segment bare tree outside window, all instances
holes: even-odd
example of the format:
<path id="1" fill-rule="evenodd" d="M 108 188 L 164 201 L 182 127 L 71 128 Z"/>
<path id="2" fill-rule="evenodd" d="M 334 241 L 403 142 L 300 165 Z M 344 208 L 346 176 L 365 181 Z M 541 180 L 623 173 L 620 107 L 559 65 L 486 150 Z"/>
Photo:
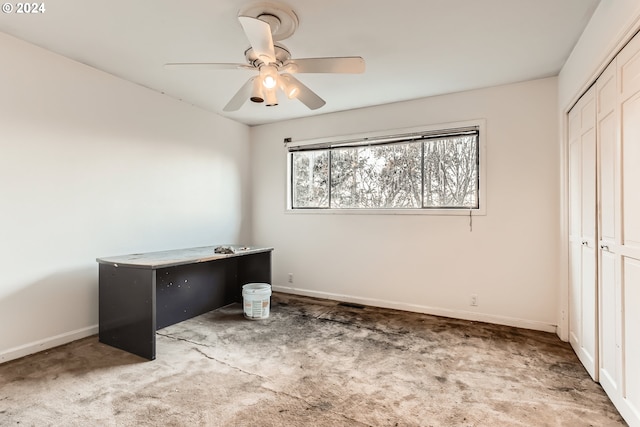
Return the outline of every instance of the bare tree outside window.
<path id="1" fill-rule="evenodd" d="M 452 137 L 424 142 L 424 207 L 451 207 L 478 208 L 478 144 L 476 135 Z"/>
<path id="2" fill-rule="evenodd" d="M 414 138 L 391 143 L 347 146 L 295 151 L 291 153 L 292 208 L 373 209 L 410 209 L 457 208 L 476 209 L 479 205 L 478 131 L 432 138 Z"/>
<path id="3" fill-rule="evenodd" d="M 310 151 L 294 153 L 292 161 L 293 199 L 293 205 L 297 208 L 329 208 L 329 150 L 318 150 L 316 151 Z"/>
<path id="4" fill-rule="evenodd" d="M 331 208 L 421 208 L 421 157 L 420 144 L 400 144 L 337 149 L 332 151 L 331 162 Z"/>

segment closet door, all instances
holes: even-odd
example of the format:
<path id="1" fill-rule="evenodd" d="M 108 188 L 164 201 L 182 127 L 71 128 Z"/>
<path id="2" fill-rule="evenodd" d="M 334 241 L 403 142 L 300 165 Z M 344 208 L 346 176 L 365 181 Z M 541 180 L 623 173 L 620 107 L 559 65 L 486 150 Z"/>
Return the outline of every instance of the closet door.
<path id="1" fill-rule="evenodd" d="M 622 351 L 623 355 L 622 374 L 622 394 L 626 407 L 624 411 L 629 411 L 626 417 L 630 425 L 640 425 L 640 37 L 636 36 L 620 53 L 617 58 L 617 77 L 619 82 L 620 116 L 621 182 L 621 230 L 619 239 L 613 250 L 620 259 L 621 312 L 622 320 Z"/>
<path id="2" fill-rule="evenodd" d="M 569 240 L 570 250 L 569 259 L 570 263 L 569 310 L 569 338 L 571 344 L 582 363 L 593 379 L 597 380 L 598 371 L 597 366 L 597 332 L 596 241 L 596 117 L 595 88 L 591 87 L 581 98 L 569 113 Z"/>
<path id="3" fill-rule="evenodd" d="M 616 60 L 603 73 L 596 82 L 597 96 L 597 132 L 598 152 L 599 238 L 599 300 L 599 381 L 609 396 L 620 393 L 622 354 L 621 350 L 622 332 L 621 306 L 620 259 L 616 249 L 620 242 L 620 176 L 619 117 L 616 80 Z"/>

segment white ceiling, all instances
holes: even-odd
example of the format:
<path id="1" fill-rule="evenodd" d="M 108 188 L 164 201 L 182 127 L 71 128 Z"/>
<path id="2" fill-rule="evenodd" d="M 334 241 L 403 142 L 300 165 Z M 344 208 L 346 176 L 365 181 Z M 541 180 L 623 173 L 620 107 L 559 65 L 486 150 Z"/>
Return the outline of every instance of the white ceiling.
<path id="1" fill-rule="evenodd" d="M 255 0 L 44 0 L 46 11 L 38 15 L 0 14 L 0 31 L 7 33 L 96 68 L 246 124 L 252 125 L 400 101 L 557 75 L 598 4 L 600 0 L 293 0 L 284 2 L 293 8 L 299 19 L 299 27 L 293 36 L 280 42 L 289 47 L 293 58 L 360 55 L 366 60 L 366 72 L 362 74 L 297 74 L 298 79 L 326 100 L 326 106 L 312 112 L 298 101 L 279 96 L 280 104 L 274 108 L 248 102 L 237 112 L 226 113 L 221 110 L 253 72 L 246 70 L 168 70 L 162 66 L 168 62 L 243 62 L 248 42 L 237 19 L 238 11 Z"/>

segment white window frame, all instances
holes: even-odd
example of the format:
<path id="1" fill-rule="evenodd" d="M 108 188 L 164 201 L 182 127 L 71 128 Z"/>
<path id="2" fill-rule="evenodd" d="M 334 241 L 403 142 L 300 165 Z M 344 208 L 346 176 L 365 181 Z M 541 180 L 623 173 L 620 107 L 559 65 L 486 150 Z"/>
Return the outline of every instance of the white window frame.
<path id="1" fill-rule="evenodd" d="M 375 132 L 326 137 L 315 139 L 285 142 L 285 150 L 287 172 L 285 188 L 286 194 L 286 213 L 306 215 L 311 214 L 385 215 L 429 215 L 472 216 L 486 215 L 486 121 L 482 119 L 468 121 L 429 125 L 417 127 L 395 129 Z M 334 145 L 351 141 L 358 141 L 368 139 L 383 140 L 387 138 L 395 138 L 399 136 L 440 131 L 446 132 L 450 130 L 467 128 L 470 127 L 478 127 L 478 154 L 479 158 L 478 167 L 479 184 L 478 193 L 478 208 L 414 208 L 410 209 L 386 208 L 350 208 L 346 209 L 328 208 L 317 208 L 293 209 L 292 204 L 292 166 L 289 148 L 315 145 L 319 147 Z"/>

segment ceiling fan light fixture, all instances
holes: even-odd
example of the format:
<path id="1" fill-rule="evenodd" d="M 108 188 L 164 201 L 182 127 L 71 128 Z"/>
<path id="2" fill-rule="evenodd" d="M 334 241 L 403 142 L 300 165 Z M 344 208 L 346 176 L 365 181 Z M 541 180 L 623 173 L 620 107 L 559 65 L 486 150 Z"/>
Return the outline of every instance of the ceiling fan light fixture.
<path id="1" fill-rule="evenodd" d="M 251 95 L 250 100 L 255 103 L 260 103 L 264 102 L 264 95 L 261 82 L 259 78 L 254 78 L 253 82 L 253 86 Z"/>
<path id="2" fill-rule="evenodd" d="M 289 99 L 296 99 L 300 92 L 300 89 L 297 84 L 291 81 L 287 75 L 279 75 L 280 87 L 281 89 Z"/>
<path id="3" fill-rule="evenodd" d="M 294 99 L 298 96 L 300 91 L 298 87 L 294 85 L 295 86 L 290 87 L 286 94 L 289 99 Z"/>
<path id="4" fill-rule="evenodd" d="M 264 87 L 268 89 L 272 89 L 276 87 L 278 79 L 278 75 L 276 66 L 271 65 L 265 65 L 260 68 L 260 78 Z"/>
<path id="5" fill-rule="evenodd" d="M 276 79 L 272 76 L 269 75 L 265 77 L 263 81 L 263 85 L 268 89 L 271 89 L 275 87 L 277 82 L 276 83 Z"/>
<path id="6" fill-rule="evenodd" d="M 266 103 L 265 104 L 267 107 L 279 105 L 278 104 L 275 87 L 265 91 L 265 99 Z"/>
<path id="7" fill-rule="evenodd" d="M 290 37 L 298 27 L 298 17 L 290 7 L 274 0 L 251 3 L 239 11 L 237 17 L 250 46 L 243 52 L 247 63 L 174 63 L 164 64 L 168 68 L 175 68 L 183 66 L 217 70 L 228 69 L 240 69 L 256 71 L 258 75 L 254 75 L 247 80 L 225 106 L 222 111 L 231 112 L 239 110 L 249 98 L 253 103 L 264 103 L 268 106 L 278 105 L 277 93 L 280 89 L 290 99 L 296 99 L 311 110 L 315 110 L 327 104 L 324 100 L 290 73 L 343 73 L 352 74 L 363 73 L 365 69 L 364 59 L 357 56 L 308 58 L 292 59 L 290 51 L 284 45 L 274 42 Z"/>

